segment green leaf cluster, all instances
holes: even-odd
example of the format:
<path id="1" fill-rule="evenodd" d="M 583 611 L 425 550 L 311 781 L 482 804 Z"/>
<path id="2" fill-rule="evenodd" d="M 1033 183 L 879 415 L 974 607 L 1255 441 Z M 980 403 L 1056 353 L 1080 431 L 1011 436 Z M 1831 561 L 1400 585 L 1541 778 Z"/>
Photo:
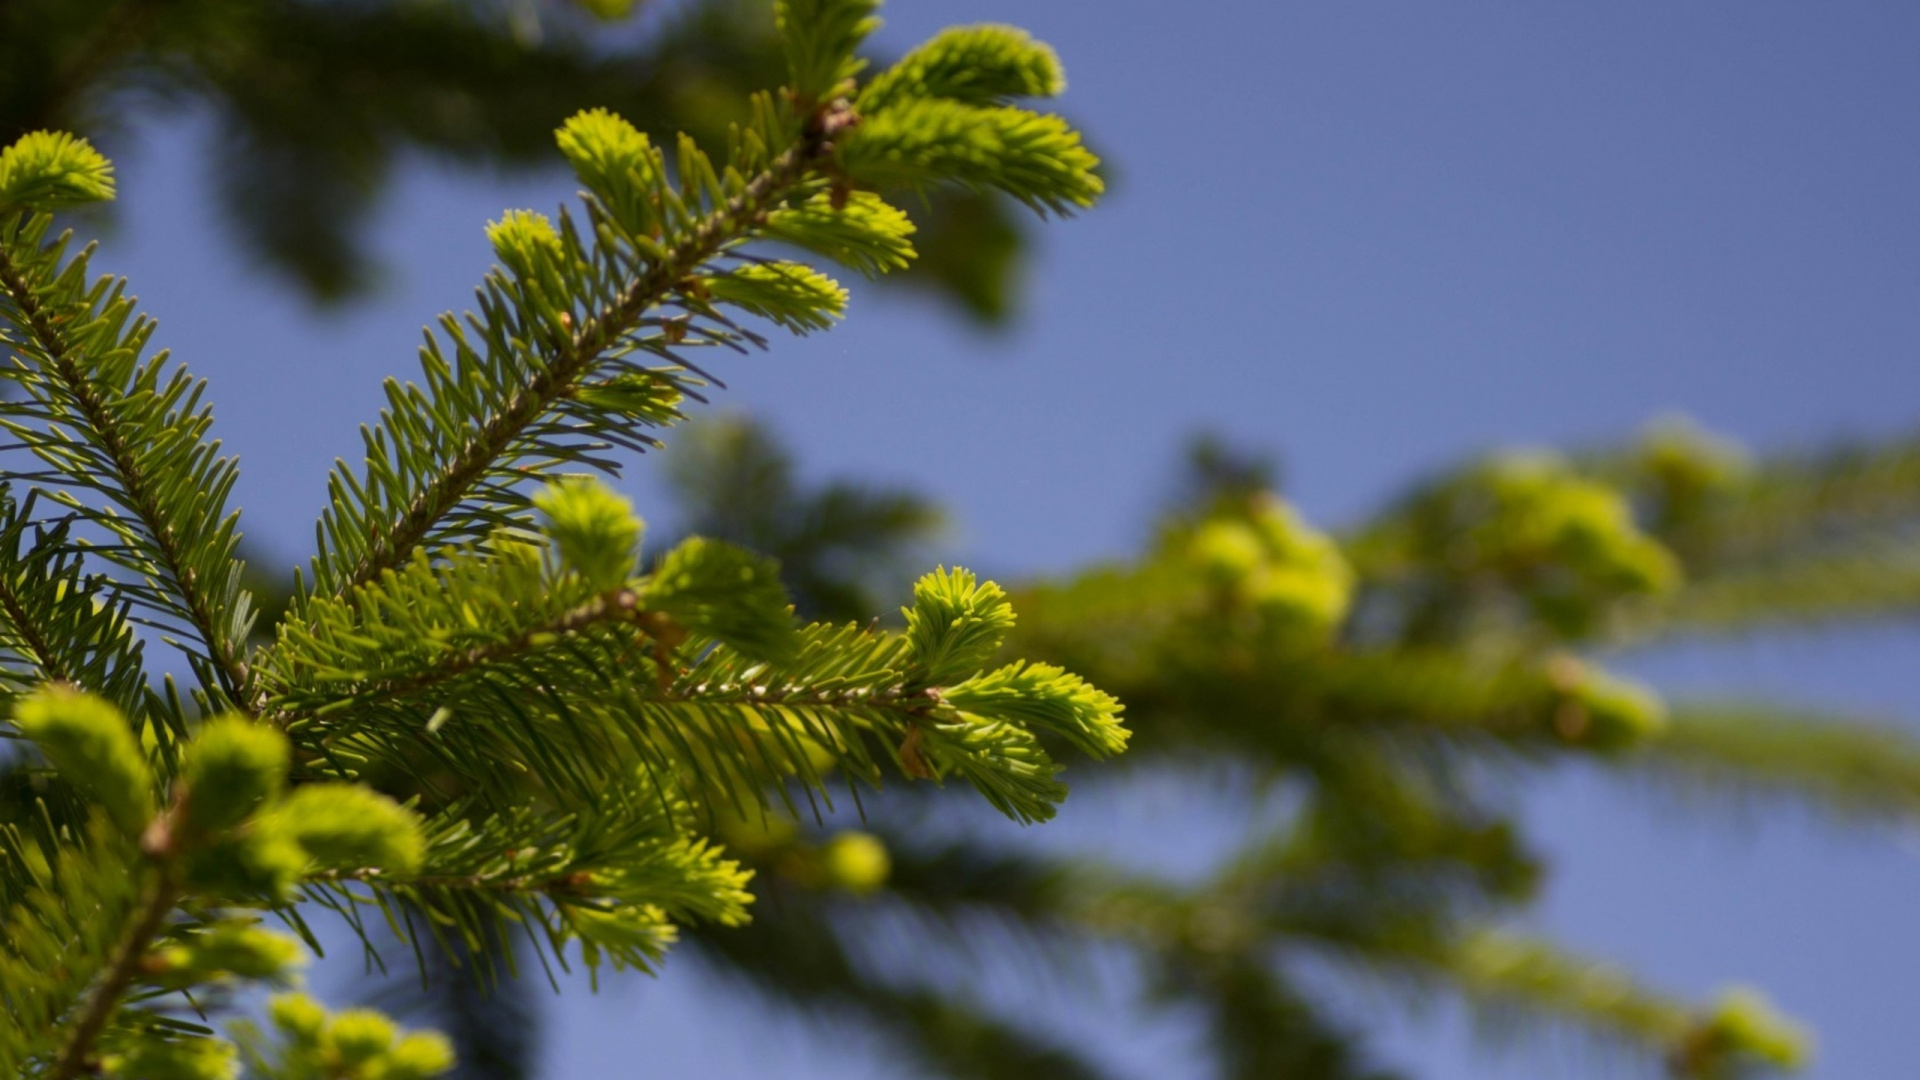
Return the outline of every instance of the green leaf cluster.
<path id="1" fill-rule="evenodd" d="M 108 200 L 115 196 L 111 163 L 84 140 L 64 132 L 40 131 L 27 134 L 0 152 L 0 212 L 22 209 L 46 210 Z"/>
<path id="2" fill-rule="evenodd" d="M 261 1076 L 409 1080 L 449 1069 L 447 1046 L 366 1011 L 330 1015 L 297 995 L 271 1006 L 272 1035 L 242 1026 L 231 1041 L 204 1022 L 252 983 L 291 984 L 316 936 L 308 913 L 334 913 L 375 951 L 370 915 L 420 956 L 462 957 L 493 975 L 513 966 L 515 937 L 551 965 L 653 970 L 686 923 L 733 926 L 748 919 L 751 873 L 709 837 L 717 824 L 831 809 L 836 791 L 958 776 L 1018 821 L 1046 820 L 1067 794 L 1044 738 L 1106 756 L 1125 746 L 1117 701 L 1056 666 L 989 662 L 1011 621 L 1002 592 L 962 571 L 935 573 L 916 592 L 916 633 L 797 621 L 774 561 L 720 540 L 692 537 L 649 560 L 633 507 L 601 482 L 720 381 L 694 357 L 764 348 L 761 322 L 807 333 L 842 316 L 848 294 L 814 266 L 761 254 L 763 241 L 821 254 L 872 275 L 910 261 L 912 223 L 851 166 L 871 129 L 905 146 L 914 124 L 884 117 L 967 81 L 951 57 L 898 84 L 876 118 L 859 111 L 855 50 L 874 25 L 874 4 L 828 0 L 778 7 L 791 86 L 753 98 L 717 153 L 682 135 L 666 149 L 610 111 L 579 112 L 556 135 L 584 190 L 579 211 L 506 213 L 486 230 L 498 260 L 471 315 L 443 317 L 422 348 L 418 383 L 389 382 L 380 423 L 364 428 L 362 459 L 333 470 L 311 560 L 270 639 L 257 635 L 231 496 L 238 470 L 214 439 L 204 385 L 148 345 L 154 330 L 117 280 L 95 280 L 50 211 L 111 194 L 111 167 L 84 140 L 30 134 L 0 156 L 0 371 L 13 387 L 0 416 L 21 461 L 0 501 L 0 732 L 19 749 L 2 762 L 10 815 L 1 822 L 0 1071 L 27 1077 L 233 1078 L 244 1064 Z M 1045 207 L 1089 202 L 1093 161 L 1062 122 L 996 106 L 1006 123 L 1047 127 L 1053 142 L 1004 140 L 951 154 L 920 138 L 915 184 L 991 188 Z M 874 890 L 887 873 L 885 845 L 852 834 L 820 849 L 820 873 L 850 893 Z M 186 662 L 187 690 L 148 665 L 154 640 Z M 271 915 L 297 937 L 261 929 Z"/>
<path id="3" fill-rule="evenodd" d="M 201 137 L 209 160 L 207 196 L 247 259 L 324 303 L 363 295 L 387 277 L 372 255 L 375 213 L 407 161 L 424 158 L 519 172 L 550 167 L 552 125 L 587 103 L 631 119 L 664 146 L 683 130 L 710 146 L 724 145 L 729 126 L 747 119 L 750 92 L 793 82 L 785 36 L 767 14 L 770 0 L 707 0 L 653 6 L 651 18 L 627 18 L 643 6 L 628 0 L 526 0 L 522 2 L 382 0 L 317 5 L 301 0 L 179 0 L 125 18 L 118 0 L 23 0 L 0 7 L 0 148 L 29 132 L 75 133 L 108 140 L 186 107 L 213 120 Z M 893 284 L 933 292 L 975 319 L 993 323 L 1012 315 L 1029 232 L 1008 200 L 991 192 L 945 191 L 909 206 L 923 230 L 922 261 Z M 808 53 L 837 71 L 828 34 Z M 856 9 L 838 24 L 857 33 L 864 19 Z M 983 50 L 969 61 L 997 65 L 998 54 Z M 832 11 L 807 7 L 797 25 Z"/>
<path id="4" fill-rule="evenodd" d="M 1750 457 L 1694 429 L 1666 424 L 1626 447 L 1554 456 L 1500 454 L 1437 477 L 1347 530 L 1318 530 L 1271 491 L 1271 471 L 1213 447 L 1147 550 L 1129 561 L 991 592 L 954 573 L 928 578 L 908 614 L 907 637 L 929 658 L 948 646 L 978 657 L 1001 635 L 1024 662 L 940 691 L 949 706 L 1057 663 L 1128 701 L 1128 770 L 1099 774 L 1110 801 L 1206 791 L 1224 820 L 1244 820 L 1232 853 L 1210 872 L 1165 874 L 1076 852 L 1022 851 L 942 827 L 939 793 L 916 788 L 906 809 L 875 822 L 888 873 L 879 889 L 849 891 L 825 867 L 832 831 L 763 825 L 749 812 L 717 828 L 774 904 L 747 928 L 693 937 L 708 959 L 803 1014 L 828 1006 L 857 1019 L 901 1060 L 940 1075 L 1107 1076 L 1110 1070 L 1084 1045 L 1029 1028 L 992 1004 L 991 988 L 1010 975 L 1066 978 L 1119 957 L 1140 976 L 1142 1016 L 1173 1000 L 1205 1027 L 1205 1064 L 1220 1075 L 1379 1076 L 1374 1016 L 1351 1013 L 1327 985 L 1389 990 L 1416 1009 L 1438 998 L 1463 1003 L 1477 1026 L 1505 1039 L 1548 1035 L 1595 1047 L 1607 1073 L 1720 1079 L 1778 1074 L 1811 1059 L 1811 1037 L 1748 990 L 1691 1000 L 1556 942 L 1515 931 L 1550 872 L 1513 801 L 1519 783 L 1546 769 L 1600 769 L 1644 801 L 1646 782 L 1754 805 L 1800 802 L 1845 820 L 1908 823 L 1920 789 L 1920 749 L 1895 729 L 1742 701 L 1667 699 L 1608 670 L 1618 647 L 1765 624 L 1809 625 L 1910 610 L 1895 554 L 1920 520 L 1920 472 L 1910 443 L 1818 456 Z M 739 504 L 693 506 L 737 535 L 804 541 L 808 518 L 754 494 L 790 466 L 734 424 L 697 475 L 739 477 Z M 1093 732 L 1066 739 L 1029 715 L 1050 751 L 1069 759 Z M 1863 575 L 1816 590 L 1809 568 L 1844 564 Z M 1020 619 L 973 642 L 969 632 L 1016 609 Z M 1111 1010 L 1111 987 L 1077 999 Z M 1318 600 L 1266 606 L 1273 593 Z M 1728 606 L 1733 581 L 1753 606 Z"/>
<path id="5" fill-rule="evenodd" d="M 370 1010 L 359 1009 L 330 1014 L 321 1004 L 302 994 L 286 994 L 271 999 L 266 1010 L 273 1037 L 251 1022 L 237 1025 L 236 1034 L 250 1073 L 264 1080 L 425 1080 L 446 1073 L 455 1065 L 452 1049 L 444 1038 L 429 1032 L 402 1032 L 389 1018 Z"/>

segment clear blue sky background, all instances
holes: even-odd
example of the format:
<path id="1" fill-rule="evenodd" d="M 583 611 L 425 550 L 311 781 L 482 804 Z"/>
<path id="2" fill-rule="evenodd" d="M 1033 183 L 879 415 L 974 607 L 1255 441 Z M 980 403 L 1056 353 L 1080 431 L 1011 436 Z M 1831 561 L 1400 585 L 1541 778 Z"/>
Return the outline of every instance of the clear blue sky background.
<path id="1" fill-rule="evenodd" d="M 997 19 L 1026 25 L 1061 49 L 1072 85 L 1063 105 L 1119 164 L 1120 182 L 1106 206 L 1045 232 L 1021 322 L 1008 334 L 982 335 L 930 302 L 862 291 L 847 328 L 728 366 L 729 403 L 768 419 L 799 452 L 808 473 L 906 482 L 938 496 L 956 515 L 952 552 L 998 574 L 1054 571 L 1133 550 L 1188 434 L 1206 427 L 1285 456 L 1290 493 L 1321 522 L 1351 522 L 1427 471 L 1487 447 L 1606 440 L 1676 410 L 1765 450 L 1900 433 L 1920 419 L 1920 131 L 1920 6 L 1895 3 L 1339 3 L 896 0 L 883 41 L 898 49 L 951 22 Z M 1588 775 L 1542 777 L 1521 799 L 1556 867 L 1536 924 L 1683 993 L 1752 981 L 1820 1029 L 1822 1080 L 1912 1075 L 1911 1025 L 1920 1018 L 1920 861 L 1910 835 L 1847 832 L 1791 813 L 1729 814 Z M 289 564 L 307 549 L 327 467 L 379 408 L 378 378 L 411 371 L 418 326 L 435 310 L 462 306 L 488 259 L 479 226 L 506 205 L 550 206 L 569 192 L 563 176 L 475 179 L 417 163 L 380 223 L 393 277 L 381 298 L 341 316 L 317 316 L 237 260 L 217 233 L 204 182 L 203 125 L 190 119 L 153 133 L 123 159 L 129 215 L 104 255 L 163 320 L 159 338 L 212 379 L 222 435 L 244 459 L 247 530 Z M 858 1038 L 772 1023 L 685 964 L 590 1003 L 575 991 L 556 1012 L 551 1077 L 629 1076 L 647 1059 L 658 1076 L 891 1076 Z M 1919 634 L 1900 626 L 1681 649 L 1627 663 L 1668 689 L 1753 689 L 1907 722 L 1920 720 Z M 1229 825 L 1185 790 L 1073 802 L 1047 840 L 1190 863 Z M 1179 1018 L 1145 1028 L 1061 991 L 1007 999 L 1063 1035 L 1108 1041 L 1134 1076 L 1196 1077 Z M 1487 1056 L 1446 1011 L 1395 1028 L 1388 1053 L 1435 1080 L 1576 1075 L 1564 1055 Z M 629 486 L 658 517 L 657 489 L 642 466 Z M 1354 1006 L 1370 1021 L 1397 1009 L 1364 999 Z"/>

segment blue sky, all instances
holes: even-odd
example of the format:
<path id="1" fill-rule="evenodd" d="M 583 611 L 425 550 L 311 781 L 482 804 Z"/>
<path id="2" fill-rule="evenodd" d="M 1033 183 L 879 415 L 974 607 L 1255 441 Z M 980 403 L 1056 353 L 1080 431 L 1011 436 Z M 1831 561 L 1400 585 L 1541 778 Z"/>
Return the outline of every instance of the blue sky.
<path id="1" fill-rule="evenodd" d="M 896 0 L 882 40 L 898 49 L 951 22 L 999 20 L 1025 25 L 1061 50 L 1071 84 L 1063 105 L 1119 164 L 1114 196 L 1094 212 L 1044 230 L 1022 320 L 1007 333 L 982 334 L 929 301 L 862 290 L 846 328 L 732 364 L 725 403 L 770 420 L 810 473 L 906 482 L 937 496 L 955 515 L 951 552 L 997 574 L 1055 571 L 1133 550 L 1188 435 L 1205 427 L 1284 457 L 1290 495 L 1322 523 L 1351 522 L 1429 470 L 1492 446 L 1569 444 L 1619 437 L 1676 410 L 1762 450 L 1906 432 L 1920 419 L 1920 137 L 1920 7 L 1889 3 L 1338 4 Z M 1818 1078 L 1902 1076 L 1912 1060 L 1905 1025 L 1920 1018 L 1920 865 L 1911 836 L 1849 831 L 1783 813 L 1732 814 L 1587 775 L 1547 777 L 1522 797 L 1557 872 L 1536 924 L 1687 993 L 1751 981 L 1822 1031 Z M 570 191 L 563 176 L 472 177 L 414 163 L 379 226 L 393 275 L 381 297 L 338 315 L 317 315 L 233 256 L 207 202 L 202 124 L 190 118 L 155 131 L 122 158 L 127 224 L 105 244 L 102 267 L 129 274 L 169 345 L 212 382 L 221 435 L 243 459 L 247 530 L 289 565 L 307 550 L 328 464 L 378 411 L 380 377 L 409 374 L 420 324 L 439 309 L 464 306 L 489 257 L 479 227 L 506 206 L 550 207 Z M 567 997 L 551 1054 L 554 1076 L 626 1076 L 635 1054 L 663 1055 L 658 1075 L 888 1076 L 855 1040 L 762 1021 L 686 965 L 592 1003 Z M 1920 720 L 1911 628 L 1884 628 L 1680 649 L 1626 663 L 1668 689 L 1761 690 L 1908 722 Z M 1190 794 L 1167 789 L 1141 802 L 1068 804 L 1060 839 L 1096 847 L 1135 843 L 1172 858 L 1211 823 Z M 1557 1056 L 1486 1057 L 1444 1010 L 1428 1023 L 1395 1026 L 1391 1055 L 1436 1079 L 1574 1075 Z M 1050 1025 L 1125 1048 L 1133 1075 L 1195 1076 L 1178 1021 L 1145 1030 L 1054 997 L 1037 1007 Z M 657 517 L 658 489 L 642 466 L 628 486 Z"/>

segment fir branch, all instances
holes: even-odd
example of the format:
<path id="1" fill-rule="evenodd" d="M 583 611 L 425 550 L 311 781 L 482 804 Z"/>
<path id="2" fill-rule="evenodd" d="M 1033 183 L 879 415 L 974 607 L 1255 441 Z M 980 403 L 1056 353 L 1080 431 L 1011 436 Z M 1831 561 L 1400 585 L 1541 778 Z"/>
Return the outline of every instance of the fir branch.
<path id="1" fill-rule="evenodd" d="M 71 523 L 35 524 L 31 496 L 23 507 L 0 483 L 0 653 L 8 654 L 13 663 L 0 665 L 0 686 L 24 690 L 42 682 L 59 682 L 86 689 L 107 697 L 138 722 L 162 718 L 168 723 L 151 729 L 165 747 L 178 735 L 180 716 L 148 687 L 142 657 L 144 646 L 132 631 L 136 620 L 127 597 L 116 595 L 113 583 L 86 575 L 84 553 L 67 539 Z"/>
<path id="2" fill-rule="evenodd" d="M 209 595 L 192 566 L 181 543 L 173 508 L 164 504 L 134 445 L 143 437 L 122 423 L 115 400 L 87 376 L 77 347 L 60 325 L 66 320 L 43 305 L 32 280 L 5 243 L 0 243 L 0 289 L 18 314 L 18 325 L 32 337 L 44 366 L 78 410 L 78 415 L 111 466 L 118 499 L 137 516 L 165 585 L 171 590 L 214 664 L 226 697 L 237 702 L 248 679 L 248 667 L 214 613 L 216 600 Z M 196 508 L 219 516 L 217 501 L 215 506 Z M 223 607 L 245 610 L 243 601 Z"/>
<path id="3" fill-rule="evenodd" d="M 73 678 L 24 604 L 20 595 L 10 580 L 0 575 L 0 612 L 25 649 L 27 657 L 42 677 L 38 681 L 74 682 Z"/>
<path id="4" fill-rule="evenodd" d="M 94 904 L 27 859 L 0 863 L 10 922 L 35 933 L 0 945 L 0 993 L 25 1037 L 0 1029 L 0 1054 L 70 1080 L 85 1074 L 228 1075 L 243 1053 L 266 1072 L 268 1055 L 243 1031 L 232 1044 L 172 1014 L 199 987 L 288 978 L 299 945 L 256 928 L 243 909 L 282 908 L 317 950 L 293 906 L 302 900 L 340 912 L 364 939 L 363 910 L 421 912 L 433 937 L 492 964 L 509 926 L 525 928 L 543 964 L 652 969 L 687 921 L 744 922 L 751 873 L 698 833 L 698 818 L 824 794 L 831 778 L 875 784 L 886 761 L 914 780 L 957 776 L 1018 821 L 1046 820 L 1065 794 L 1043 734 L 1102 758 L 1125 747 L 1119 702 L 1050 664 L 989 666 L 1013 617 L 1001 589 L 956 569 L 920 581 L 905 636 L 848 626 L 797 627 L 775 563 L 720 541 L 688 540 L 639 574 L 640 520 L 604 485 L 569 476 L 535 494 L 530 482 L 561 465 L 616 471 L 610 452 L 643 449 L 712 378 L 680 354 L 692 348 L 765 346 L 743 316 L 804 333 L 839 319 L 847 292 L 813 268 L 740 250 L 750 240 L 783 240 L 874 274 L 911 259 L 909 219 L 855 185 L 906 153 L 914 184 L 991 187 L 1051 210 L 1086 205 L 1099 190 L 1093 160 L 1062 120 L 995 105 L 921 124 L 918 98 L 945 90 L 993 98 L 1058 88 L 1052 74 L 993 73 L 970 91 L 971 48 L 926 60 L 860 148 L 850 76 L 876 0 L 796 0 L 778 6 L 795 62 L 793 91 L 758 95 L 719 167 L 687 136 L 671 159 L 627 122 L 601 110 L 576 114 L 557 136 L 585 187 L 586 223 L 514 210 L 488 228 L 499 263 L 480 288 L 481 316 L 445 317 L 420 356 L 428 390 L 386 382 L 390 412 L 364 434 L 364 470 L 334 469 L 313 569 L 271 647 L 242 654 L 251 623 L 227 500 L 237 473 L 212 440 L 203 387 L 164 355 L 140 359 L 154 329 L 116 279 L 88 280 L 89 248 L 69 260 L 49 210 L 111 196 L 111 165 L 82 141 L 54 132 L 27 136 L 0 159 L 0 256 L 0 374 L 25 392 L 0 405 L 0 425 L 41 467 L 14 475 L 70 513 L 40 524 L 0 496 L 0 652 L 0 683 L 57 675 L 14 709 L 14 726 L 51 764 L 15 772 L 55 784 L 32 826 L 51 867 L 82 847 L 61 819 L 86 810 L 117 853 Z M 286 997 L 269 1007 L 293 1068 L 351 1051 L 369 1074 L 431 1076 L 451 1066 L 446 1049 Z M 1001 1047 L 1037 1076 L 1066 1060 L 927 996 L 912 1022 Z M 143 681 L 137 626 L 182 638 L 200 717 Z M 986 137 L 957 142 L 975 112 Z"/>
<path id="5" fill-rule="evenodd" d="M 659 304 L 692 273 L 747 228 L 761 221 L 777 200 L 808 175 L 832 149 L 831 136 L 852 122 L 852 113 L 843 107 L 823 110 L 815 124 L 750 181 L 743 190 L 703 218 L 682 241 L 666 249 L 649 270 L 595 315 L 583 320 L 553 358 L 451 456 L 432 483 L 419 492 L 392 528 L 374 535 L 358 561 L 344 577 L 339 593 L 376 579 L 384 571 L 398 566 L 428 537 L 436 524 L 480 483 L 521 434 L 589 376 L 603 352 L 640 324 L 644 314 Z"/>
<path id="6" fill-rule="evenodd" d="M 631 589 L 619 589 L 597 597 L 525 629 L 509 640 L 481 644 L 441 659 L 437 664 L 396 679 L 373 681 L 362 686 L 356 696 L 370 700 L 393 700 L 417 695 L 487 665 L 508 663 L 568 635 L 577 634 L 604 623 L 621 622 L 661 618 L 655 613 L 636 613 L 637 597 Z M 300 714 L 276 714 L 275 719 L 282 727 L 300 718 Z"/>
<path id="7" fill-rule="evenodd" d="M 145 895 L 138 874 L 138 854 L 107 815 L 80 811 L 69 828 L 50 815 L 0 824 L 0 923 L 7 929 L 0 936 L 0 1076 L 26 1075 L 30 1063 L 44 1068 L 64 1047 L 61 1018 L 76 1015 L 89 985 L 109 967 L 121 941 L 121 930 Z"/>
<path id="8" fill-rule="evenodd" d="M 1853 446 L 1811 455 L 1784 455 L 1757 464 L 1750 472 L 1727 483 L 1692 514 L 1670 527 L 1670 543 L 1691 567 L 1718 569 L 1759 565 L 1770 559 L 1821 546 L 1835 537 L 1910 526 L 1920 517 L 1920 441 L 1909 436 L 1873 446 Z"/>
<path id="9" fill-rule="evenodd" d="M 1772 802 L 1791 800 L 1846 820 L 1905 821 L 1920 811 L 1920 742 L 1894 727 L 1857 718 L 1741 702 L 1690 701 L 1676 705 L 1669 730 L 1616 761 L 1620 767 L 1648 772 L 1673 784 L 1679 791 L 1710 792 Z"/>
<path id="10" fill-rule="evenodd" d="M 165 861 L 160 861 L 155 877 L 104 974 L 85 1002 L 71 1029 L 68 1040 L 44 1080 L 71 1080 L 90 1070 L 89 1059 L 95 1043 L 104 1031 L 140 971 L 142 961 L 181 895 L 180 886 Z"/>
<path id="11" fill-rule="evenodd" d="M 876 1033 L 907 1065 L 928 1075 L 985 1080 L 1103 1080 L 1110 1075 L 1068 1047 L 953 997 L 888 978 L 871 961 L 878 945 L 897 940 L 911 948 L 910 961 L 919 971 L 929 962 L 921 937 L 864 934 L 837 896 L 821 890 L 802 888 L 767 875 L 768 906 L 779 915 L 720 932 L 697 931 L 692 943 L 717 972 L 797 1016 L 854 1022 Z"/>
<path id="12" fill-rule="evenodd" d="M 1904 616 L 1920 607 L 1920 561 L 1910 536 L 1896 536 L 1860 543 L 1836 550 L 1812 550 L 1733 567 L 1690 582 L 1638 627 L 1630 623 L 1625 637 L 1636 639 L 1674 635 L 1751 633 L 1764 628 L 1804 626 Z"/>

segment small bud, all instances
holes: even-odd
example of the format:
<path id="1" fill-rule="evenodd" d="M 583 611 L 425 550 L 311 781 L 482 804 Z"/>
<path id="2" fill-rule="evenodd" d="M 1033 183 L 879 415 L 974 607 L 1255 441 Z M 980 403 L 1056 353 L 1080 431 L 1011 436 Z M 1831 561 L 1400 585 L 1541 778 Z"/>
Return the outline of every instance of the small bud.
<path id="1" fill-rule="evenodd" d="M 506 212 L 500 221 L 488 223 L 486 234 L 497 255 L 516 276 L 524 279 L 537 277 L 544 268 L 557 263 L 562 255 L 561 241 L 550 220 L 544 215 L 534 211 L 518 210 Z"/>
<path id="2" fill-rule="evenodd" d="M 602 949 L 619 952 L 637 952 L 643 955 L 657 956 L 673 943 L 677 934 L 676 928 L 666 920 L 660 909 L 651 905 L 634 905 L 606 908 L 581 905 L 568 908 L 564 917 L 587 951 Z"/>
<path id="3" fill-rule="evenodd" d="M 386 1054 L 393 1045 L 397 1036 L 396 1026 L 390 1019 L 380 1013 L 365 1009 L 352 1009 L 341 1012 L 335 1017 L 328 1033 L 328 1040 L 342 1064 L 350 1068 L 367 1063 Z"/>
<path id="4" fill-rule="evenodd" d="M 885 843 L 872 834 L 854 829 L 837 833 L 822 849 L 821 856 L 826 879 L 834 887 L 859 895 L 871 894 L 885 884 L 891 872 L 891 858 Z"/>
<path id="5" fill-rule="evenodd" d="M 106 1075 L 124 1080 L 235 1080 L 241 1073 L 236 1047 L 219 1039 L 190 1037 L 170 1040 L 146 1039 L 136 1042 L 126 1054 L 111 1057 L 104 1062 Z"/>
<path id="6" fill-rule="evenodd" d="M 257 926 L 229 923 L 217 926 L 160 952 L 169 972 L 191 976 L 193 982 L 228 974 L 249 979 L 280 979 L 304 963 L 305 955 L 301 944 L 295 939 Z"/>
<path id="7" fill-rule="evenodd" d="M 394 801 L 367 788 L 345 783 L 326 783 L 297 788 L 260 823 L 299 845 L 319 869 L 353 870 L 376 869 L 397 875 L 416 871 L 423 859 L 425 843 L 417 815 Z"/>
<path id="8" fill-rule="evenodd" d="M 312 1045 L 318 1042 L 327 1027 L 327 1013 L 323 1006 L 305 994 L 283 994 L 270 999 L 267 1013 L 274 1025 L 292 1041 L 300 1045 Z"/>
<path id="9" fill-rule="evenodd" d="M 1344 619 L 1350 600 L 1350 579 L 1343 575 L 1312 568 L 1275 566 L 1265 569 L 1248 580 L 1244 592 L 1247 600 L 1263 617 L 1269 627 L 1290 638 L 1316 641 L 1324 638 Z"/>
<path id="10" fill-rule="evenodd" d="M 1004 591 L 994 582 L 979 582 L 973 573 L 957 566 L 951 572 L 941 567 L 923 577 L 914 585 L 914 607 L 903 610 L 907 621 L 907 634 L 915 662 L 925 668 L 927 683 L 943 685 L 974 675 L 992 657 L 1015 622 L 1015 615 Z"/>
<path id="11" fill-rule="evenodd" d="M 1639 684 L 1564 658 L 1553 663 L 1553 678 L 1565 683 L 1567 696 L 1553 722 L 1564 739 L 1597 749 L 1620 749 L 1660 733 L 1667 728 L 1667 707 L 1660 697 Z M 1568 671 L 1576 671 L 1578 678 L 1567 678 Z"/>
<path id="12" fill-rule="evenodd" d="M 187 858 L 187 882 L 196 891 L 218 896 L 287 899 L 311 860 L 302 846 L 269 817 L 258 818 L 241 831 L 191 848 Z"/>
<path id="13" fill-rule="evenodd" d="M 455 1055 L 451 1045 L 442 1035 L 429 1032 L 407 1034 L 396 1044 L 386 1060 L 383 1080 L 427 1080 L 451 1070 L 455 1063 Z"/>
<path id="14" fill-rule="evenodd" d="M 1188 544 L 1187 554 L 1194 564 L 1218 584 L 1231 585 L 1255 571 L 1264 559 L 1265 553 L 1259 538 L 1251 527 L 1244 523 L 1230 520 L 1209 521 L 1196 530 Z"/>
<path id="15" fill-rule="evenodd" d="M 1276 497 L 1261 493 L 1225 508 L 1193 529 L 1186 539 L 1184 550 L 1175 549 L 1235 608 L 1249 608 L 1259 616 L 1256 626 L 1273 643 L 1303 648 L 1322 642 L 1336 630 L 1348 613 L 1354 585 L 1353 573 L 1335 540 L 1305 523 L 1291 507 Z"/>
<path id="16" fill-rule="evenodd" d="M 1732 488 L 1751 473 L 1752 463 L 1739 446 L 1702 429 L 1683 417 L 1670 417 L 1656 422 L 1646 433 L 1639 447 L 1639 463 L 1661 487 L 1673 510 L 1677 510 L 1709 493 Z"/>
<path id="17" fill-rule="evenodd" d="M 275 730 L 237 717 L 222 717 L 206 723 L 187 749 L 183 772 L 187 795 L 187 818 L 190 829 L 202 834 L 228 829 L 280 795 L 289 765 L 289 748 L 285 736 Z"/>
<path id="18" fill-rule="evenodd" d="M 619 224 L 637 236 L 654 234 L 660 215 L 654 203 L 655 187 L 661 180 L 658 155 L 645 135 L 624 119 L 602 108 L 583 111 L 569 118 L 556 133 L 558 145 L 580 179 L 607 207 Z"/>
<path id="19" fill-rule="evenodd" d="M 143 832 L 154 813 L 153 776 L 128 722 L 112 704 L 103 699 L 61 684 L 48 684 L 18 702 L 13 720 L 23 735 L 35 742 L 62 777 L 98 800 L 119 827 L 130 837 Z"/>
<path id="20" fill-rule="evenodd" d="M 594 590 L 603 592 L 621 587 L 633 573 L 642 526 L 629 501 L 594 478 L 572 477 L 555 482 L 534 495 L 533 504 L 547 517 L 547 533 L 557 545 L 563 565 L 579 574 Z"/>
<path id="21" fill-rule="evenodd" d="M 43 210 L 113 199 L 114 195 L 113 166 L 84 139 L 62 132 L 39 131 L 27 134 L 0 152 L 0 211 L 20 207 Z"/>
<path id="22" fill-rule="evenodd" d="M 1757 1071 L 1792 1070 L 1804 1066 L 1810 1056 L 1812 1039 L 1804 1029 L 1777 1011 L 1764 997 L 1750 990 L 1738 989 L 1725 993 L 1707 1016 L 1700 1019 L 1685 1035 L 1672 1056 L 1676 1074 L 1707 1077 L 1744 1076 Z"/>

